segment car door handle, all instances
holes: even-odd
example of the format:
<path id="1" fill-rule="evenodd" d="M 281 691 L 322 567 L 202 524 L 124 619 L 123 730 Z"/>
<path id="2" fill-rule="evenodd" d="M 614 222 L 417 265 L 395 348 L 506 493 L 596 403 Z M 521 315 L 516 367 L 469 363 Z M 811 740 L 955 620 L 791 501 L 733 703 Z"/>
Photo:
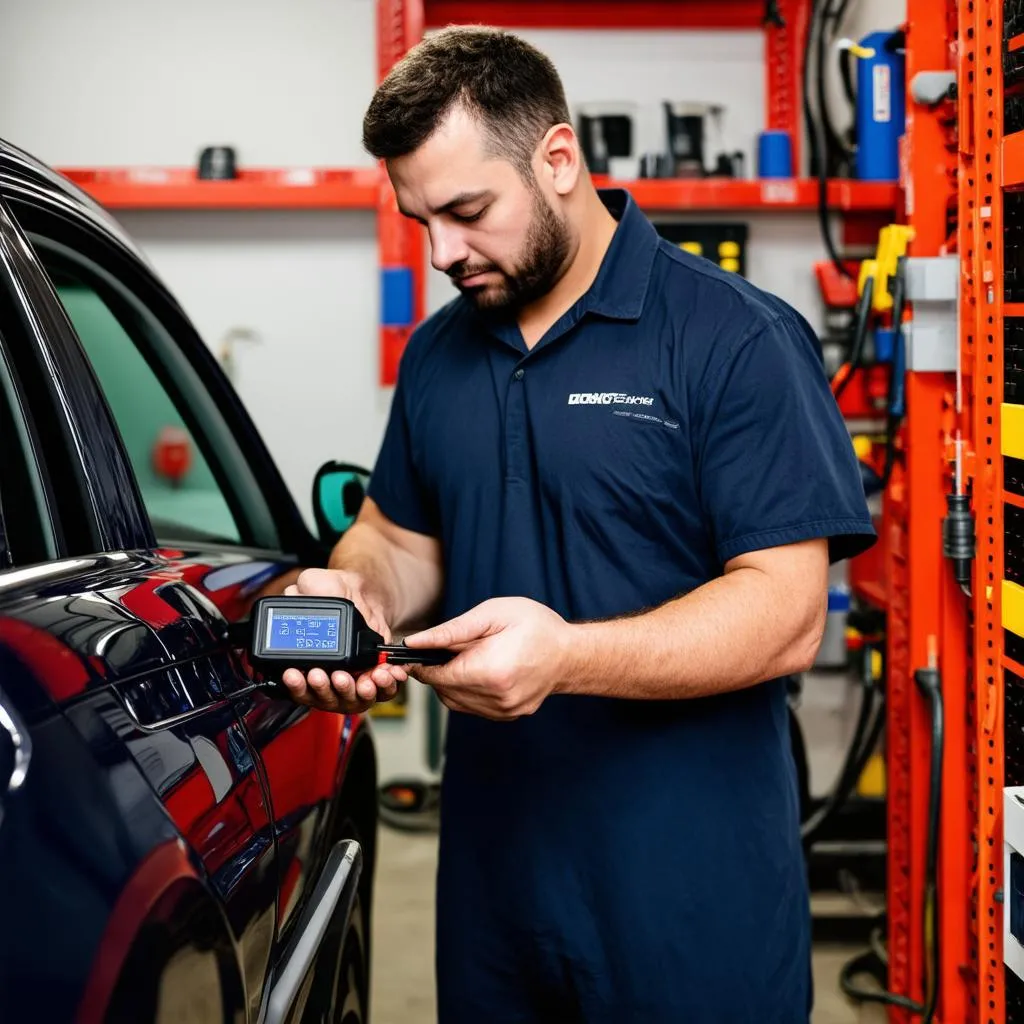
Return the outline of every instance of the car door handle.
<path id="1" fill-rule="evenodd" d="M 25 781 L 32 753 L 32 744 L 27 728 L 2 689 L 0 689 L 0 730 L 3 734 L 2 741 L 8 748 L 8 755 L 4 760 L 10 764 L 6 780 L 0 779 L 4 792 L 9 793 L 17 791 Z"/>
<path id="2" fill-rule="evenodd" d="M 259 1024 L 284 1024 L 304 981 L 313 964 L 329 926 L 340 917 L 343 932 L 348 928 L 363 864 L 362 851 L 358 842 L 352 839 L 339 841 L 331 848 L 314 890 L 309 897 L 286 950 L 282 957 Z"/>

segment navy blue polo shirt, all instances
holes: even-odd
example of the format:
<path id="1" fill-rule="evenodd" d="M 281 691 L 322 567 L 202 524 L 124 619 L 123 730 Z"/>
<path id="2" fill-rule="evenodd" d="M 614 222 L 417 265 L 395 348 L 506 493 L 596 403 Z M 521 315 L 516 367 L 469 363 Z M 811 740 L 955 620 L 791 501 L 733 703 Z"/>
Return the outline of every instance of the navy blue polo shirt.
<path id="1" fill-rule="evenodd" d="M 514 320 L 494 320 L 459 296 L 418 328 L 403 357 L 389 424 L 368 491 L 387 517 L 406 528 L 441 538 L 445 571 L 444 618 L 497 595 L 533 597 L 572 621 L 636 613 L 693 590 L 723 573 L 726 562 L 743 553 L 813 538 L 828 538 L 832 560 L 854 555 L 872 544 L 874 534 L 848 433 L 831 396 L 816 337 L 803 319 L 783 301 L 663 240 L 625 191 L 609 191 L 601 197 L 619 224 L 591 289 L 528 351 Z M 570 971 L 574 999 L 590 1007 L 585 1019 L 724 1021 L 807 1019 L 809 922 L 784 685 L 780 680 L 730 694 L 687 701 L 647 701 L 575 696 L 551 697 L 534 716 L 503 724 L 454 713 L 448 722 L 438 906 L 438 948 L 464 949 L 461 986 L 468 985 L 465 962 L 516 965 L 509 978 L 560 998 Z M 439 965 L 439 999 L 454 998 Z"/>

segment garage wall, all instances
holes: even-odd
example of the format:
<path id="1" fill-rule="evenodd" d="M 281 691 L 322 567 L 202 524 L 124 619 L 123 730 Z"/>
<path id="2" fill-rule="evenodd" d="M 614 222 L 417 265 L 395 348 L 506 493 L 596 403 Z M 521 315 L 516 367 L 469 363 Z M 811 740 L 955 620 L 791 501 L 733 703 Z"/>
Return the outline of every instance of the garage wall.
<path id="1" fill-rule="evenodd" d="M 176 0 L 173 5 L 146 0 L 38 0 L 31 4 L 0 0 L 3 28 L 0 67 L 0 134 L 55 165 L 191 164 L 205 144 L 234 144 L 243 163 L 253 166 L 371 165 L 359 144 L 361 116 L 375 85 L 374 0 Z M 235 347 L 234 379 L 284 470 L 286 480 L 308 517 L 312 472 L 326 457 L 373 463 L 391 396 L 377 387 L 376 333 L 378 296 L 374 215 L 360 212 L 137 212 L 119 214 L 216 351 L 235 328 L 251 332 L 258 340 Z M 638 148 L 660 148 L 660 103 L 662 99 L 713 100 L 726 105 L 722 139 L 711 138 L 708 149 L 742 149 L 749 168 L 764 105 L 761 33 L 570 33 L 526 32 L 561 68 L 572 103 L 626 100 L 638 103 Z M 811 264 L 822 252 L 813 216 L 751 216 L 748 274 L 756 283 L 781 294 L 818 325 L 820 318 Z M 853 36 L 898 20 L 894 0 L 863 0 L 848 29 Z M 431 274 L 428 303 L 434 309 L 454 294 L 446 278 Z"/>

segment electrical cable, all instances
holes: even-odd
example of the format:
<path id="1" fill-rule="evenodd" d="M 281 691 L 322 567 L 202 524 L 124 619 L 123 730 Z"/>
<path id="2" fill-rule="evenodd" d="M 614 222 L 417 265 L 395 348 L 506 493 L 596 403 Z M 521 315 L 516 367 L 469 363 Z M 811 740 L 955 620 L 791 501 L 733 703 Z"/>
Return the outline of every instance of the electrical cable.
<path id="1" fill-rule="evenodd" d="M 894 466 L 896 438 L 902 421 L 904 360 L 903 352 L 902 321 L 906 292 L 903 268 L 904 264 L 902 257 L 897 263 L 897 271 L 891 282 L 891 290 L 893 299 L 892 320 L 894 335 L 887 394 L 887 428 L 884 465 L 881 481 L 883 489 L 887 486 Z"/>
<path id="2" fill-rule="evenodd" d="M 931 713 L 931 739 L 928 816 L 925 863 L 925 896 L 923 906 L 923 940 L 929 952 L 929 968 L 924 979 L 925 1003 L 921 1004 L 904 996 L 887 991 L 887 967 L 873 947 L 844 964 L 839 979 L 841 990 L 851 999 L 861 1002 L 873 1002 L 901 1008 L 921 1017 L 921 1024 L 933 1024 L 938 999 L 940 958 L 938 918 L 937 865 L 942 792 L 942 763 L 944 740 L 944 718 L 940 675 L 934 663 L 916 671 L 914 677 L 917 686 L 928 699 Z M 860 988 L 853 983 L 854 976 L 867 973 L 872 975 L 883 991 Z"/>
<path id="3" fill-rule="evenodd" d="M 829 220 L 828 195 L 828 147 L 826 135 L 826 115 L 820 110 L 816 127 L 817 132 L 819 157 L 818 166 L 818 215 L 820 231 L 827 251 L 839 274 L 846 279 L 852 279 L 853 275 L 841 258 L 833 240 Z M 819 84 L 824 82 L 824 69 L 818 65 Z M 823 0 L 826 5 L 830 0 Z"/>
<path id="4" fill-rule="evenodd" d="M 875 701 L 870 694 L 865 693 L 861 710 L 869 713 L 858 720 L 858 726 L 862 732 L 859 743 L 854 739 L 848 749 L 846 761 L 832 792 L 822 805 L 801 826 L 801 839 L 805 848 L 810 848 L 817 841 L 824 829 L 845 806 L 879 741 L 884 725 L 884 701 Z M 869 714 L 875 704 L 874 714 Z"/>
<path id="5" fill-rule="evenodd" d="M 852 154 L 835 129 L 831 118 L 827 95 L 827 56 L 835 42 L 841 8 L 832 11 L 833 0 L 825 0 L 816 42 L 817 48 L 817 63 L 816 90 L 818 114 L 825 136 L 825 161 L 826 171 L 829 176 L 838 176 L 840 172 L 840 164 L 844 163 Z"/>
<path id="6" fill-rule="evenodd" d="M 833 394 L 837 400 L 847 386 L 851 377 L 861 364 L 865 348 L 871 309 L 873 302 L 874 278 L 869 276 L 865 279 L 864 288 L 858 304 L 850 355 L 848 362 L 839 368 L 833 378 L 831 386 Z"/>
<path id="7" fill-rule="evenodd" d="M 839 65 L 840 77 L 844 94 L 851 106 L 855 108 L 856 100 L 856 95 L 853 84 L 852 61 L 852 55 L 848 49 L 842 49 L 839 53 Z"/>
<path id="8" fill-rule="evenodd" d="M 872 675 L 871 658 L 873 648 L 865 647 L 863 653 L 863 665 L 861 677 L 862 697 L 855 728 L 840 771 L 829 795 L 813 814 L 801 823 L 801 839 L 805 849 L 809 849 L 820 836 L 824 828 L 846 804 L 874 751 L 880 738 L 885 719 L 884 701 L 874 683 Z"/>
<path id="9" fill-rule="evenodd" d="M 918 1015 L 925 1013 L 925 1007 L 913 1000 L 884 990 L 884 985 L 876 968 L 877 956 L 874 950 L 870 949 L 843 964 L 839 978 L 840 988 L 848 998 L 858 1002 L 872 1002 L 901 1008 Z M 879 991 L 861 988 L 855 985 L 852 978 L 865 973 L 871 974 L 882 987 Z"/>
<path id="10" fill-rule="evenodd" d="M 844 95 L 850 106 L 854 121 L 856 120 L 856 93 L 854 85 L 852 69 L 852 54 L 848 49 L 844 48 L 839 50 L 838 63 L 841 83 Z M 851 0 L 840 0 L 839 7 L 834 16 L 833 25 L 833 39 L 839 34 L 843 26 Z M 852 155 L 852 151 L 848 147 L 846 151 Z"/>
<path id="11" fill-rule="evenodd" d="M 802 71 L 803 109 L 811 155 L 810 169 L 818 178 L 818 219 L 823 242 L 830 258 L 841 276 L 848 279 L 853 276 L 840 257 L 832 238 L 828 217 L 828 149 L 825 120 L 826 114 L 819 110 L 817 119 L 813 116 L 810 100 L 810 79 L 813 57 L 817 53 L 816 71 L 819 101 L 824 92 L 823 44 L 817 41 L 822 40 L 831 0 L 816 0 L 811 8 L 804 48 L 804 65 Z"/>
<path id="12" fill-rule="evenodd" d="M 926 840 L 926 851 L 924 917 L 924 941 L 931 946 L 931 984 L 929 989 L 926 982 L 927 1000 L 922 1024 L 929 1024 L 933 1021 L 938 998 L 940 959 L 940 930 L 938 926 L 937 867 L 942 790 L 942 764 L 944 740 L 944 710 L 940 676 L 934 665 L 915 673 L 915 680 L 929 701 L 931 713 L 931 752 L 930 765 L 928 829 Z"/>

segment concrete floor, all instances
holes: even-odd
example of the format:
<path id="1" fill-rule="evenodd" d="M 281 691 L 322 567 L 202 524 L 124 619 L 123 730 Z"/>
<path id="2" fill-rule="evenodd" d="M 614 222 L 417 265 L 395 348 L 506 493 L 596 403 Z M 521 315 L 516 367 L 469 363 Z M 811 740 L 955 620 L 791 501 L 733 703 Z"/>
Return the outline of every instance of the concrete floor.
<path id="1" fill-rule="evenodd" d="M 379 836 L 379 858 L 376 879 L 374 935 L 375 962 L 372 997 L 372 1024 L 433 1024 L 435 1017 L 433 966 L 433 898 L 437 851 L 436 836 L 402 833 L 382 825 Z M 814 950 L 815 985 L 817 996 L 813 1024 L 880 1024 L 886 1020 L 883 1009 L 874 1006 L 854 1007 L 837 988 L 837 976 L 844 961 L 861 949 L 826 947 Z"/>

